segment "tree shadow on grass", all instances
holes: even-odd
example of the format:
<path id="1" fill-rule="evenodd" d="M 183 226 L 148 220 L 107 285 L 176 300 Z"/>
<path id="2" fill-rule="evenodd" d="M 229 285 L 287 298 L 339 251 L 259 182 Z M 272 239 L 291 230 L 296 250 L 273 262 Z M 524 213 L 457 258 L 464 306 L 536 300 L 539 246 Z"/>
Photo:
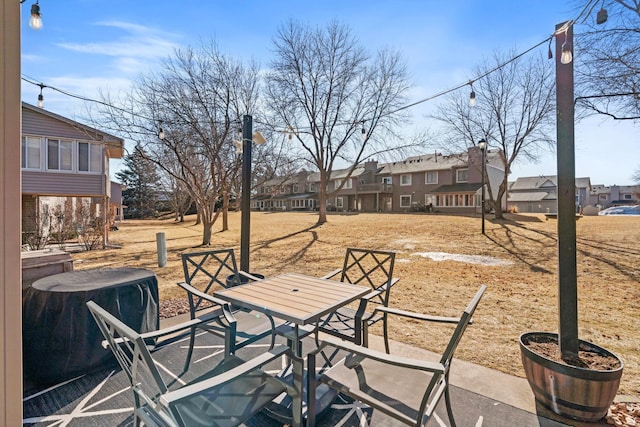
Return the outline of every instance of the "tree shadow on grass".
<path id="1" fill-rule="evenodd" d="M 623 247 L 609 241 L 596 240 L 576 237 L 576 252 L 584 257 L 607 265 L 630 279 L 638 280 L 640 274 L 633 260 L 637 260 L 640 255 L 640 247 Z M 511 254 L 519 260 L 530 267 L 532 271 L 550 273 L 552 272 L 529 261 L 532 250 L 520 250 L 514 239 L 514 236 L 540 244 L 541 253 L 550 245 L 542 243 L 547 240 L 557 247 L 558 233 L 530 228 L 517 222 L 513 222 L 509 225 L 538 236 L 539 239 L 513 229 L 505 224 L 501 224 L 505 231 L 505 235 L 508 239 L 508 244 L 499 241 L 495 238 L 487 236 L 491 241 Z M 621 263 L 620 258 L 629 260 L 628 265 Z M 554 257 L 558 256 L 556 251 Z"/>
<path id="2" fill-rule="evenodd" d="M 272 239 L 266 240 L 259 243 L 254 246 L 254 250 L 258 251 L 263 249 L 268 250 L 271 245 L 277 242 L 281 241 L 307 233 L 310 233 L 311 239 L 301 248 L 290 256 L 282 260 L 278 260 L 278 264 L 285 266 L 301 260 L 309 250 L 318 240 L 318 233 L 314 230 L 322 225 L 316 223 L 314 225 L 301 230 L 290 233 L 286 235 L 276 237 Z"/>
<path id="3" fill-rule="evenodd" d="M 514 237 L 516 236 L 520 238 L 529 240 L 536 244 L 540 245 L 541 249 L 538 253 L 543 254 L 545 248 L 549 246 L 542 239 L 538 240 L 526 235 L 522 233 L 515 232 L 505 224 L 500 224 L 507 240 L 506 241 L 501 241 L 489 235 L 485 236 L 497 246 L 500 247 L 510 254 L 522 263 L 528 266 L 534 272 L 539 272 L 549 274 L 553 272 L 543 267 L 536 262 L 531 262 L 532 253 L 531 249 L 520 248 Z M 548 257 L 537 260 L 541 262 L 549 260 Z M 518 226 L 515 222 L 513 225 Z"/>

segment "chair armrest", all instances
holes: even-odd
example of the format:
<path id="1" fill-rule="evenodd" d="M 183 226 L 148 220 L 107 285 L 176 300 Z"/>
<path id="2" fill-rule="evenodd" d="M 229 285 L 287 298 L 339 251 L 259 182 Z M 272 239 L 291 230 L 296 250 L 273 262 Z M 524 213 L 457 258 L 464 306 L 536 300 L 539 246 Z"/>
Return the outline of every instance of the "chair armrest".
<path id="1" fill-rule="evenodd" d="M 239 270 L 238 273 L 243 276 L 249 278 L 250 280 L 257 281 L 264 280 L 251 274 L 242 270 Z"/>
<path id="2" fill-rule="evenodd" d="M 155 331 L 152 331 L 140 334 L 141 339 L 157 338 L 184 330 L 188 329 L 201 323 L 211 320 L 212 313 L 210 312 L 200 317 L 196 317 L 188 321 Z M 225 306 L 218 308 L 219 314 L 224 316 L 227 321 L 231 324 L 236 322 L 235 318 L 229 309 L 228 304 L 225 303 Z M 103 340 L 101 344 L 104 348 L 108 348 L 109 344 L 108 340 Z M 121 343 L 128 340 L 125 338 L 116 338 L 115 343 Z"/>
<path id="3" fill-rule="evenodd" d="M 166 407 L 199 394 L 207 390 L 218 387 L 235 380 L 239 377 L 248 373 L 258 368 L 267 363 L 279 358 L 283 355 L 293 356 L 289 348 L 284 345 L 279 345 L 270 350 L 255 357 L 225 372 L 210 378 L 194 384 L 188 385 L 180 389 L 166 393 L 160 397 L 160 402 Z M 302 362 L 299 358 L 298 363 Z"/>
<path id="4" fill-rule="evenodd" d="M 200 298 L 210 302 L 221 306 L 225 306 L 229 307 L 229 303 L 223 300 L 217 298 L 213 296 L 200 291 L 192 286 L 184 282 L 178 282 L 178 286 L 182 287 L 186 291 L 191 294 L 195 295 Z"/>
<path id="5" fill-rule="evenodd" d="M 329 279 L 333 277 L 339 273 L 342 272 L 342 269 L 337 269 L 319 278 L 324 279 Z"/>
<path id="6" fill-rule="evenodd" d="M 210 321 L 213 313 L 209 312 L 201 316 L 196 317 L 190 320 L 155 331 L 146 332 L 139 335 L 143 339 L 154 338 L 159 338 L 166 335 L 170 335 L 183 330 L 188 329 L 201 323 Z M 218 316 L 224 316 L 225 319 L 230 325 L 236 323 L 236 319 L 230 311 L 229 304 L 225 302 L 222 306 L 216 309 Z M 115 342 L 119 344 L 128 340 L 125 338 L 116 338 Z M 105 339 L 102 343 L 102 347 L 106 348 L 109 347 L 109 342 Z"/>
<path id="7" fill-rule="evenodd" d="M 418 313 L 387 307 L 380 306 L 375 308 L 373 312 L 382 312 L 399 316 L 411 318 L 417 320 L 429 321 L 433 322 L 446 323 L 451 323 L 456 324 L 460 322 L 460 318 L 454 317 L 437 316 L 429 315 Z M 469 324 L 471 324 L 473 320 L 469 320 Z"/>
<path id="8" fill-rule="evenodd" d="M 361 358 L 366 358 L 397 366 L 437 373 L 442 373 L 446 372 L 446 368 L 442 363 L 413 359 L 389 354 L 358 345 L 354 343 L 337 339 L 332 337 L 327 337 L 321 341 L 318 349 L 313 351 L 312 354 L 318 354 L 324 347 L 329 346 L 347 351 L 352 354 L 356 354 Z"/>

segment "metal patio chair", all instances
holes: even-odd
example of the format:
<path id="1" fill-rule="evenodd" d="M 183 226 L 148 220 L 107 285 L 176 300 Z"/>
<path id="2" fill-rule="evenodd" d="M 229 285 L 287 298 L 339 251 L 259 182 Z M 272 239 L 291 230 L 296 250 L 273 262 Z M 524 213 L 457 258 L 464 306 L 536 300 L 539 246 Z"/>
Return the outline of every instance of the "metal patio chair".
<path id="1" fill-rule="evenodd" d="M 187 357 L 185 363 L 185 371 L 190 363 L 198 329 L 222 336 L 226 331 L 216 322 L 211 322 L 200 312 L 214 304 L 227 304 L 212 296 L 217 287 L 225 288 L 261 279 L 244 272 L 238 270 L 233 249 L 220 249 L 181 254 L 185 280 L 187 283 L 181 282 L 177 284 L 187 291 L 191 320 L 200 317 L 202 321 L 192 326 Z M 271 336 L 271 348 L 275 343 L 275 336 L 276 326 L 272 317 L 260 312 L 233 308 L 233 313 L 238 323 L 235 342 L 231 344 L 230 352 L 234 353 L 238 349 L 253 343 L 265 337 Z"/>
<path id="2" fill-rule="evenodd" d="M 245 362 L 233 354 L 229 354 L 211 370 L 189 382 L 174 380 L 168 385 L 164 380 L 145 341 L 150 338 L 155 338 L 190 328 L 193 321 L 155 332 L 139 334 L 91 300 L 87 305 L 106 341 L 129 380 L 134 396 L 134 426 L 139 427 L 142 421 L 145 426 L 190 427 L 203 426 L 238 426 L 278 396 L 284 392 L 292 396 L 293 422 L 294 426 L 302 426 L 302 387 L 303 361 L 294 356 L 286 346 L 278 346 Z M 291 384 L 264 372 L 261 367 L 269 362 L 280 359 L 285 354 L 293 364 L 294 374 Z M 228 342 L 232 342 L 235 321 L 227 307 L 221 306 L 213 311 L 231 326 L 227 330 Z"/>
<path id="3" fill-rule="evenodd" d="M 374 313 L 374 307 L 379 306 L 388 307 L 391 288 L 399 281 L 393 275 L 395 252 L 351 248 L 347 248 L 346 252 L 343 267 L 322 277 L 326 279 L 338 276 L 340 281 L 372 287 L 372 291 L 361 299 L 357 309 L 343 307 L 327 315 L 320 320 L 317 330 L 367 347 L 368 339 L 366 332 L 368 327 L 381 320 L 383 324 L 383 334 L 386 351 L 389 353 L 387 312 Z"/>
<path id="4" fill-rule="evenodd" d="M 444 394 L 447 413 L 451 426 L 455 427 L 449 392 L 449 374 L 452 358 L 481 298 L 486 290 L 486 286 L 481 286 L 460 317 L 456 318 L 433 316 L 380 307 L 376 310 L 417 320 L 440 323 L 455 323 L 456 327 L 447 345 L 438 362 L 433 362 L 388 354 L 331 337 L 321 341 L 318 349 L 308 355 L 308 373 L 316 372 L 316 355 L 328 348 L 337 349 L 346 352 L 346 357 L 317 376 L 308 374 L 308 410 L 307 427 L 315 426 L 314 407 L 315 399 L 311 398 L 320 384 L 324 384 L 394 418 L 404 424 L 417 427 L 424 426 L 430 419 L 440 399 Z"/>

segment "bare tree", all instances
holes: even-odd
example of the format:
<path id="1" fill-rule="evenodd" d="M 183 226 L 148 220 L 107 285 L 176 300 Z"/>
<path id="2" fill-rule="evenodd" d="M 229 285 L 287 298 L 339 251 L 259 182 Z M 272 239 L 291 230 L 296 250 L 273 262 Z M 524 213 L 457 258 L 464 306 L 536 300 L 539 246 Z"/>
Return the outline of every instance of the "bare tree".
<path id="1" fill-rule="evenodd" d="M 165 60 L 158 72 L 143 77 L 136 83 L 134 90 L 119 103 L 119 108 L 106 108 L 108 123 L 129 138 L 140 143 L 148 157 L 164 172 L 185 186 L 196 203 L 203 227 L 203 246 L 211 243 L 212 227 L 221 213 L 216 208 L 216 201 L 228 199 L 230 189 L 238 178 L 242 158 L 236 154 L 232 140 L 236 139 L 239 120 L 243 114 L 256 111 L 258 95 L 258 68 L 256 64 L 246 65 L 221 53 L 213 42 L 202 45 L 200 49 L 188 48 L 177 50 L 172 57 Z M 163 138 L 158 138 L 158 127 L 162 128 Z M 116 100 L 109 100 L 108 104 L 114 105 Z"/>
<path id="2" fill-rule="evenodd" d="M 507 190 L 509 173 L 513 164 L 524 159 L 535 161 L 542 150 L 552 146 L 555 140 L 552 135 L 554 115 L 554 101 L 553 70 L 540 56 L 519 59 L 509 62 L 514 55 L 495 54 L 491 62 L 486 62 L 476 70 L 476 75 L 486 76 L 474 82 L 477 104 L 473 107 L 469 106 L 469 93 L 455 92 L 450 95 L 446 102 L 439 106 L 433 117 L 444 124 L 440 149 L 454 153 L 467 152 L 468 148 L 476 145 L 479 140 L 485 138 L 490 146 L 499 148 L 505 155 L 501 156 L 504 172 L 503 178 L 496 193 L 488 186 L 490 202 L 494 207 L 496 218 L 503 218 L 501 201 Z"/>
<path id="3" fill-rule="evenodd" d="M 640 120 L 640 0 L 606 0 L 602 2 L 593 0 L 581 1 L 578 8 L 597 12 L 586 17 L 584 21 L 587 26 L 587 31 L 578 33 L 576 37 L 577 60 L 576 77 L 579 105 L 592 112 L 604 114 L 617 120 Z M 602 22 L 604 10 L 608 16 L 607 22 Z"/>
<path id="4" fill-rule="evenodd" d="M 409 86 L 406 69 L 398 53 L 382 50 L 372 58 L 344 24 L 332 23 L 323 28 L 311 29 L 298 23 L 290 22 L 280 28 L 274 39 L 275 58 L 272 62 L 272 69 L 267 78 L 267 101 L 276 122 L 295 135 L 292 150 L 297 146 L 302 150 L 302 156 L 319 171 L 320 177 L 318 224 L 326 222 L 326 201 L 337 189 L 330 192 L 327 188 L 337 161 L 342 161 L 353 170 L 358 163 L 375 154 L 388 150 L 396 128 L 403 117 L 398 111 L 405 100 L 404 96 Z"/>

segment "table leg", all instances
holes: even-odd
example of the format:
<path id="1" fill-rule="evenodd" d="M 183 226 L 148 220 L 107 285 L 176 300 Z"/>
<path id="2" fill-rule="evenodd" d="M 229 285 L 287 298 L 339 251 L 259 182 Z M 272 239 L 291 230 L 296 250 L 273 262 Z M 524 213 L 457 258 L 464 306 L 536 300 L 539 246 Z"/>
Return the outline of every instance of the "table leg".
<path id="1" fill-rule="evenodd" d="M 294 376 L 302 374 L 303 399 L 303 418 L 309 417 L 310 411 L 313 411 L 312 419 L 330 407 L 339 393 L 335 390 L 330 388 L 324 384 L 315 385 L 315 357 L 311 355 L 309 360 L 314 359 L 302 373 L 296 372 L 292 364 L 288 363 L 284 370 L 278 375 L 286 381 L 292 381 Z M 266 406 L 265 410 L 267 415 L 283 423 L 291 423 L 292 419 L 292 400 L 289 395 L 283 394 Z M 293 326 L 293 337 L 287 338 L 288 344 L 294 354 L 301 358 L 302 348 L 302 344 L 300 338 L 298 325 Z M 313 384 L 313 392 L 309 388 L 309 384 Z"/>

